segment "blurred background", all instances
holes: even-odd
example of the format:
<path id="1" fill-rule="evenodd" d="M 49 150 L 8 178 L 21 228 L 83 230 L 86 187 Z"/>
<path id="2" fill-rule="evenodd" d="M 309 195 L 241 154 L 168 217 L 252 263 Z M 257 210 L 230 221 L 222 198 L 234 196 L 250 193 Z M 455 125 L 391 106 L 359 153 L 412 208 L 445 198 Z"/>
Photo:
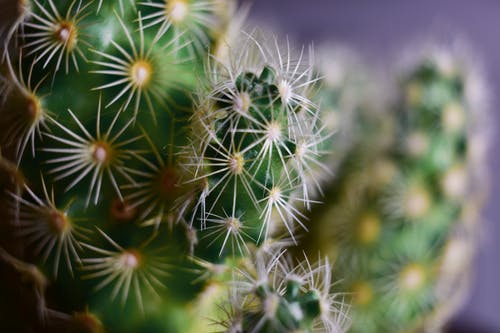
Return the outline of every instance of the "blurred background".
<path id="1" fill-rule="evenodd" d="M 274 29 L 301 43 L 313 42 L 317 45 L 326 42 L 340 43 L 357 51 L 363 59 L 371 64 L 387 68 L 397 62 L 401 54 L 415 43 L 434 37 L 438 40 L 448 40 L 458 37 L 467 41 L 481 63 L 490 86 L 491 102 L 490 109 L 491 119 L 496 129 L 500 128 L 500 113 L 496 109 L 496 97 L 500 95 L 500 0 L 421 0 L 415 1 L 385 0 L 254 0 L 250 2 L 241 2 L 251 5 L 249 16 L 252 21 Z M 490 198 L 484 213 L 487 220 L 479 253 L 476 263 L 474 284 L 471 289 L 470 298 L 463 310 L 455 319 L 450 328 L 450 332 L 462 332 L 489 333 L 500 332 L 500 226 L 496 220 L 500 213 L 500 207 L 496 198 L 500 198 L 500 176 L 494 173 L 500 168 L 500 145 L 495 144 L 498 139 L 494 136 L 490 156 L 490 168 L 493 174 Z"/>

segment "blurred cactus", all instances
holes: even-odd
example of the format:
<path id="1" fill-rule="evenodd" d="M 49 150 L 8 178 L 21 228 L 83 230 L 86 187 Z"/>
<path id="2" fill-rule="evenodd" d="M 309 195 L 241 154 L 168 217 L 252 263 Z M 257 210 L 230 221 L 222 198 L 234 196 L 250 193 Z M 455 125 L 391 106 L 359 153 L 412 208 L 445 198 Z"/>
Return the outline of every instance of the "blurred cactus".
<path id="1" fill-rule="evenodd" d="M 440 326 L 457 302 L 446 304 L 455 288 L 464 284 L 464 265 L 455 259 L 456 250 L 471 258 L 479 209 L 485 139 L 478 134 L 477 101 L 484 101 L 469 65 L 446 50 L 433 50 L 412 64 L 400 81 L 401 99 L 389 109 L 381 91 L 389 85 L 371 85 L 368 71 L 350 51 L 337 48 L 321 54 L 316 63 L 310 49 L 295 49 L 292 44 L 258 32 L 242 33 L 243 17 L 232 0 L 93 0 L 2 0 L 0 90 L 1 247 L 0 263 L 7 273 L 0 289 L 12 299 L 19 292 L 19 307 L 0 307 L 9 331 L 132 332 L 346 332 L 352 320 L 354 332 L 404 331 L 424 325 Z M 343 300 L 352 293 L 353 312 Z M 19 318 L 24 306 L 32 322 Z M 318 251 L 329 256 L 312 262 Z"/>
<path id="2" fill-rule="evenodd" d="M 429 47 L 422 55 L 406 65 L 398 83 L 399 101 L 391 109 L 382 103 L 377 109 L 373 103 L 361 106 L 355 117 L 357 137 L 353 139 L 355 143 L 343 161 L 338 174 L 328 187 L 324 205 L 317 206 L 310 215 L 312 230 L 301 244 L 311 250 L 329 254 L 336 263 L 336 274 L 342 281 L 338 289 L 352 293 L 352 332 L 397 332 L 439 328 L 459 304 L 465 286 L 478 233 L 479 212 L 486 192 L 484 167 L 488 130 L 483 124 L 485 96 L 474 96 L 484 92 L 478 73 L 460 48 Z"/>

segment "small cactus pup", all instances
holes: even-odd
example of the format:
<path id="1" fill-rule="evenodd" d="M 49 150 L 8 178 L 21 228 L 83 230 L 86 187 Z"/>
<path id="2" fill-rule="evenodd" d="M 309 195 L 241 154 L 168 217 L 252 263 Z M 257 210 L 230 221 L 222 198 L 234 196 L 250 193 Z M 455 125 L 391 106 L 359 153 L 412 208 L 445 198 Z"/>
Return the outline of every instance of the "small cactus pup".
<path id="1" fill-rule="evenodd" d="M 13 22 L 2 21 L 2 33 L 10 39 L 1 45 L 2 63 L 0 70 L 0 144 L 5 157 L 9 157 L 24 177 L 17 190 L 7 189 L 9 220 L 13 230 L 11 237 L 24 247 L 20 258 L 37 266 L 47 279 L 46 299 L 38 303 L 40 313 L 49 315 L 40 317 L 39 330 L 68 325 L 82 325 L 93 332 L 187 332 L 192 321 L 186 320 L 186 304 L 195 298 L 201 287 L 190 282 L 196 278 L 189 270 L 192 265 L 188 258 L 195 236 L 191 227 L 185 220 L 178 199 L 196 190 L 192 184 L 185 184 L 184 169 L 179 166 L 178 153 L 188 142 L 186 133 L 193 110 L 192 95 L 199 81 L 204 82 L 204 62 L 210 51 L 227 32 L 229 14 L 225 12 L 224 1 L 184 0 L 138 2 L 126 0 L 106 1 L 86 1 L 32 0 L 15 2 L 22 10 Z M 234 8 L 229 0 L 227 8 Z"/>
<path id="2" fill-rule="evenodd" d="M 327 261 L 318 263 L 313 267 L 307 260 L 295 266 L 280 257 L 284 256 L 283 251 L 275 254 L 257 253 L 255 260 L 255 267 L 250 271 L 241 271 L 242 278 L 240 282 L 241 286 L 232 303 L 235 316 L 230 326 L 239 326 L 246 332 L 344 332 L 349 323 L 347 315 L 342 307 L 343 301 L 340 295 L 331 293 L 332 282 L 331 267 Z"/>
<path id="3" fill-rule="evenodd" d="M 352 332 L 404 332 L 440 329 L 460 305 L 468 282 L 471 262 L 476 245 L 482 206 L 485 196 L 485 153 L 488 143 L 488 129 L 484 122 L 484 87 L 477 69 L 460 47 L 430 46 L 406 67 L 400 76 L 398 92 L 401 100 L 381 112 L 364 107 L 358 114 L 359 138 L 343 162 L 324 199 L 325 206 L 319 206 L 309 214 L 312 229 L 301 244 L 313 253 L 320 250 L 336 262 L 336 271 L 342 279 L 339 289 L 352 293 Z"/>
<path id="4" fill-rule="evenodd" d="M 309 188 L 307 181 L 309 170 L 322 165 L 320 144 L 328 137 L 323 130 L 317 104 L 311 99 L 317 79 L 303 49 L 295 52 L 288 42 L 283 48 L 275 39 L 265 38 L 256 32 L 247 36 L 237 47 L 229 48 L 232 52 L 223 60 L 215 60 L 207 66 L 207 81 L 200 89 L 197 108 L 191 119 L 191 143 L 183 154 L 185 169 L 192 174 L 190 179 L 200 190 L 194 204 L 195 208 L 191 217 L 191 224 L 200 229 L 200 243 L 205 243 L 220 255 L 235 252 L 243 255 L 246 251 L 245 242 L 260 243 L 281 227 L 294 240 L 296 228 L 305 228 L 304 221 L 305 216 L 293 205 L 296 201 L 309 205 Z M 207 252 L 196 254 L 206 259 Z"/>
<path id="5" fill-rule="evenodd" d="M 199 244 L 195 249 L 196 261 L 202 268 L 199 274 L 205 288 L 194 304 L 195 313 L 211 313 L 212 325 L 201 322 L 196 331 L 241 332 L 345 332 L 345 309 L 339 295 L 332 294 L 331 268 L 329 264 L 287 263 L 282 260 L 283 248 L 295 244 L 295 229 L 303 226 L 303 215 L 295 205 L 299 201 L 301 205 L 308 208 L 310 187 L 306 186 L 310 167 L 321 167 L 324 152 L 319 148 L 331 137 L 325 133 L 315 99 L 318 80 L 303 51 L 295 54 L 288 42 L 283 48 L 275 39 L 267 40 L 256 32 L 246 36 L 239 47 L 230 47 L 226 57 L 209 63 L 207 69 L 208 83 L 202 86 L 198 95 L 197 110 L 191 119 L 191 143 L 181 155 L 186 169 L 192 176 L 188 178 L 200 188 L 197 196 L 189 196 L 185 201 L 194 206 L 191 217 L 192 226 L 199 229 Z M 273 240 L 280 232 L 284 232 L 286 241 Z"/>
<path id="6" fill-rule="evenodd" d="M 203 276 L 210 280 L 210 287 L 207 291 L 212 304 L 204 306 L 212 308 L 208 323 L 198 329 L 198 331 L 221 332 L 289 333 L 294 332 L 327 332 L 338 333 L 345 332 L 350 323 L 347 313 L 348 309 L 342 293 L 333 292 L 332 268 L 327 259 L 320 258 L 315 264 L 305 257 L 300 261 L 293 261 L 284 246 L 291 246 L 290 241 L 268 240 L 260 248 L 249 244 L 249 255 L 232 260 L 228 257 L 224 263 L 214 264 L 204 261 L 198 262 L 204 272 Z"/>

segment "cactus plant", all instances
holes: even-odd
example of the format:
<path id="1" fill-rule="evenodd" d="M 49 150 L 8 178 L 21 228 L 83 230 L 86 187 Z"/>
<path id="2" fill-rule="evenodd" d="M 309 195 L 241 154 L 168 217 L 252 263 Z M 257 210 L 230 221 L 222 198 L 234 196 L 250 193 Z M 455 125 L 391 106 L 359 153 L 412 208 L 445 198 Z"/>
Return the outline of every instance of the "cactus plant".
<path id="1" fill-rule="evenodd" d="M 343 162 L 337 177 L 327 186 L 326 207 L 320 205 L 309 215 L 314 229 L 304 239 L 303 246 L 314 252 L 319 249 L 336 260 L 336 272 L 342 280 L 339 289 L 352 292 L 352 332 L 389 332 L 438 329 L 460 304 L 463 293 L 459 292 L 467 281 L 471 255 L 477 241 L 478 211 L 485 193 L 484 149 L 487 144 L 488 129 L 484 124 L 484 96 L 477 70 L 464 53 L 464 48 L 429 46 L 405 68 L 398 83 L 399 98 L 392 108 L 382 104 L 378 112 L 372 104 L 360 107 L 355 120 L 359 135 Z M 476 173 L 479 164 L 482 174 Z"/>
<path id="2" fill-rule="evenodd" d="M 441 50 L 434 50 L 410 66 L 397 89 L 403 97 L 390 108 L 382 93 L 372 94 L 390 86 L 370 86 L 367 71 L 350 52 L 340 48 L 315 62 L 310 49 L 301 49 L 261 32 L 240 33 L 243 20 L 232 0 L 72 0 L 15 0 L 8 3 L 1 19 L 0 111 L 1 229 L 0 265 L 6 273 L 0 290 L 11 298 L 22 295 L 12 309 L 0 307 L 1 314 L 11 313 L 5 325 L 11 331 L 148 332 L 319 332 L 340 333 L 348 330 L 351 320 L 345 299 L 352 293 L 352 332 L 405 331 L 431 325 L 438 328 L 457 303 L 447 303 L 453 287 L 464 285 L 463 267 L 454 260 L 454 251 L 472 252 L 479 206 L 481 171 L 483 138 L 478 133 L 477 97 L 470 93 L 474 76 L 465 62 Z M 33 322 L 22 320 L 23 309 Z"/>
<path id="3" fill-rule="evenodd" d="M 192 169 L 192 180 L 203 180 L 207 189 L 198 201 L 199 210 L 192 219 L 226 225 L 235 233 L 239 230 L 244 231 L 246 220 L 255 225 L 248 225 L 246 231 L 235 237 L 241 241 L 244 234 L 258 242 L 269 237 L 276 224 L 281 223 L 293 239 L 295 224 L 304 227 L 303 216 L 292 204 L 296 199 L 308 203 L 308 187 L 304 183 L 309 165 L 320 165 L 318 146 L 327 138 L 323 136 L 318 119 L 318 109 L 308 97 L 308 90 L 315 81 L 312 70 L 303 64 L 301 52 L 296 63 L 292 63 L 293 55 L 289 45 L 284 51 L 277 47 L 263 48 L 255 43 L 254 37 L 250 37 L 231 58 L 229 63 L 216 65 L 210 70 L 211 79 L 195 114 L 193 122 L 193 142 L 186 154 L 192 159 L 185 164 Z"/>
<path id="4" fill-rule="evenodd" d="M 237 47 L 223 46 L 234 34 L 228 21 L 234 2 L 205 0 L 133 1 L 36 0 L 18 3 L 16 20 L 2 22 L 3 44 L 1 145 L 14 164 L 6 169 L 23 177 L 6 188 L 9 220 L 16 238 L 23 243 L 23 263 L 6 251 L 2 258 L 14 272 L 28 271 L 44 279 L 39 288 L 39 330 L 82 330 L 92 332 L 181 332 L 196 331 L 198 323 L 186 319 L 198 310 L 204 316 L 219 305 L 204 296 L 210 281 L 210 271 L 196 275 L 211 265 L 225 265 L 233 271 L 222 288 L 238 298 L 264 288 L 235 286 L 237 261 L 246 261 L 261 268 L 262 264 L 249 257 L 252 242 L 257 248 L 274 237 L 280 226 L 284 226 L 293 241 L 297 225 L 304 227 L 303 215 L 292 203 L 299 201 L 309 205 L 308 167 L 321 165 L 319 146 L 329 138 L 324 135 L 311 90 L 317 80 L 303 49 L 296 54 L 289 42 L 284 47 L 275 39 L 265 38 L 255 33 L 239 35 Z M 308 270 L 301 264 L 302 278 L 286 293 L 281 285 L 269 285 L 274 295 L 282 298 L 277 309 L 284 316 L 277 327 L 254 318 L 270 316 L 245 307 L 244 329 L 259 332 L 300 330 L 315 332 L 319 321 L 326 331 L 343 331 L 336 318 L 343 314 L 334 301 L 336 294 L 330 294 L 331 267 L 326 263 Z M 269 257 L 265 270 L 275 270 L 276 277 L 293 273 L 293 265 L 282 273 L 284 265 Z M 24 324 L 13 321 L 11 329 L 22 330 Z"/>

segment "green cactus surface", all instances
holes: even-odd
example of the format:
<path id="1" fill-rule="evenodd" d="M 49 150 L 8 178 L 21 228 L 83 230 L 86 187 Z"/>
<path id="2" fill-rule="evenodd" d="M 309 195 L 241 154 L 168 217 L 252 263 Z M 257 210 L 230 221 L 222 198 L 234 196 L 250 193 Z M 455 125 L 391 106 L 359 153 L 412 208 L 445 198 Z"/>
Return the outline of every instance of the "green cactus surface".
<path id="1" fill-rule="evenodd" d="M 305 183 L 311 166 L 321 166 L 321 146 L 328 138 L 322 131 L 318 105 L 312 100 L 317 79 L 305 52 L 254 33 L 235 34 L 231 21 L 235 4 L 228 0 L 84 1 L 33 0 L 16 2 L 12 9 L 15 21 L 2 21 L 2 97 L 0 142 L 6 157 L 5 170 L 20 177 L 5 188 L 8 218 L 16 239 L 23 243 L 22 262 L 6 252 L 3 259 L 14 272 L 29 271 L 44 278 L 39 286 L 38 327 L 48 330 L 80 330 L 92 332 L 168 332 L 211 331 L 209 327 L 188 319 L 196 313 L 203 318 L 218 307 L 217 298 L 205 299 L 211 283 L 210 266 L 221 265 L 234 273 L 218 278 L 227 294 L 248 299 L 256 292 L 262 303 L 269 303 L 267 291 L 280 298 L 278 327 L 258 317 L 271 315 L 245 307 L 243 324 L 244 331 L 263 332 L 315 331 L 318 320 L 329 330 L 344 331 L 335 323 L 341 312 L 332 301 L 330 264 L 319 265 L 285 291 L 277 285 L 234 286 L 239 266 L 228 263 L 250 260 L 248 264 L 261 265 L 249 259 L 251 249 L 268 241 L 284 229 L 293 242 L 296 227 L 305 228 L 304 215 L 293 202 L 309 203 L 310 186 Z M 309 281 L 321 268 L 326 276 L 321 295 Z M 273 261 L 265 264 L 267 270 L 282 270 L 282 264 Z M 12 329 L 22 330 L 27 323 L 12 321 Z M 309 291 L 302 291 L 304 283 L 310 283 Z"/>
<path id="2" fill-rule="evenodd" d="M 476 213 L 481 205 L 485 174 L 478 177 L 475 166 L 484 163 L 484 157 L 477 153 L 486 142 L 478 124 L 483 121 L 481 105 L 476 105 L 471 94 L 477 83 L 477 75 L 461 53 L 432 47 L 406 69 L 398 82 L 399 98 L 392 108 L 382 105 L 380 111 L 369 105 L 362 105 L 354 118 L 359 135 L 339 168 L 339 175 L 326 187 L 325 206 L 319 204 L 309 217 L 314 230 L 304 238 L 303 246 L 313 251 L 327 252 L 336 263 L 336 273 L 342 281 L 338 288 L 352 294 L 352 332 L 402 332 L 437 328 L 445 322 L 450 313 L 449 309 L 457 307 L 462 294 L 457 292 L 468 278 L 470 260 L 477 237 L 478 218 Z"/>
<path id="3" fill-rule="evenodd" d="M 483 101 L 481 80 L 459 48 L 432 48 L 398 73 L 397 83 L 379 81 L 354 53 L 343 47 L 330 47 L 316 58 L 312 48 L 296 48 L 292 42 L 258 30 L 242 31 L 246 9 L 229 0 L 0 0 L 0 295 L 0 332 L 175 332 L 282 333 L 406 332 L 439 329 L 455 310 L 465 292 L 477 236 L 484 194 L 486 135 L 481 135 Z"/>

